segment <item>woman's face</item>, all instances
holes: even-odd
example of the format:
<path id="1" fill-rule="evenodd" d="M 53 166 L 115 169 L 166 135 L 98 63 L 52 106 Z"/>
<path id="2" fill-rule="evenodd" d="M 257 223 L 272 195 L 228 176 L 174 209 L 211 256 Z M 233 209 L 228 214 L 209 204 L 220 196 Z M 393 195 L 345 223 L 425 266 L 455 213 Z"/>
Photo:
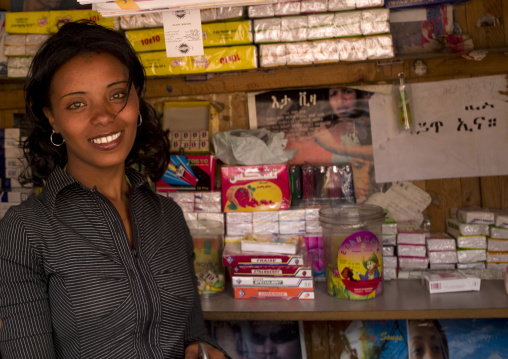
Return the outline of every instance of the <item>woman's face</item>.
<path id="1" fill-rule="evenodd" d="M 87 173 L 98 169 L 122 166 L 133 145 L 136 135 L 139 106 L 139 99 L 134 88 L 128 91 L 128 69 L 121 62 L 111 55 L 103 53 L 74 57 L 66 63 L 55 73 L 50 88 L 51 109 L 44 108 L 44 112 L 55 132 L 60 133 L 65 141 L 68 157 L 67 170 L 70 174 Z"/>
<path id="2" fill-rule="evenodd" d="M 443 350 L 443 346 L 442 339 L 439 332 L 435 326 L 431 325 L 427 325 L 423 326 L 412 323 L 409 326 L 409 359 L 444 359 L 445 357 Z"/>

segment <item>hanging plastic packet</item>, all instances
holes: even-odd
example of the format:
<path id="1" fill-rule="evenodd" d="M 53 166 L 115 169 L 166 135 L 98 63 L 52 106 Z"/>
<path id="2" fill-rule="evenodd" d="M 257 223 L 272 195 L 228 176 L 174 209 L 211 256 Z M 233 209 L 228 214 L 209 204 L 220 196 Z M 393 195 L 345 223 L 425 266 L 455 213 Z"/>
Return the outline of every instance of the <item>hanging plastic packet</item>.
<path id="1" fill-rule="evenodd" d="M 411 89 L 405 78 L 404 72 L 398 74 L 399 81 L 397 85 L 394 86 L 394 89 L 396 102 L 398 126 L 400 131 L 406 131 L 412 133 L 414 132 L 414 123 L 412 107 Z"/>

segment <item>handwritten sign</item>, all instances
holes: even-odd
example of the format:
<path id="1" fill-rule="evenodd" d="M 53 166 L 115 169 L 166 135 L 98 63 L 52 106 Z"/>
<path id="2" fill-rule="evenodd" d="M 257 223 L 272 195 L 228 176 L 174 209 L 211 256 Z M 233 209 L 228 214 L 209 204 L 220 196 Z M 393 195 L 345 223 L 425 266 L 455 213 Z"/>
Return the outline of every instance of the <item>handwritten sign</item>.
<path id="1" fill-rule="evenodd" d="M 507 97 L 499 93 L 508 89 L 505 75 L 494 76 L 426 83 L 412 84 L 415 130 L 412 134 L 398 130 L 393 98 L 390 89 L 376 93 L 369 102 L 371 118 L 376 179 L 378 183 L 413 180 L 504 175 L 508 175 L 508 162 L 506 158 L 508 151 L 508 108 Z"/>

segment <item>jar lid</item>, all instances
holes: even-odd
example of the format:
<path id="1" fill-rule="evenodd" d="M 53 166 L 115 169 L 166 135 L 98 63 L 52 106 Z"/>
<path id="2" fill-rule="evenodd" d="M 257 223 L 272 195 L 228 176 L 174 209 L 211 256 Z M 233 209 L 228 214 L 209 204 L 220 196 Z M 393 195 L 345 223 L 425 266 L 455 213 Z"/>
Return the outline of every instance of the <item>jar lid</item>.
<path id="1" fill-rule="evenodd" d="M 336 206 L 323 208 L 319 210 L 319 220 L 326 224 L 355 224 L 359 222 L 378 221 L 384 221 L 385 213 L 382 207 L 376 205 L 366 204 L 344 204 Z"/>

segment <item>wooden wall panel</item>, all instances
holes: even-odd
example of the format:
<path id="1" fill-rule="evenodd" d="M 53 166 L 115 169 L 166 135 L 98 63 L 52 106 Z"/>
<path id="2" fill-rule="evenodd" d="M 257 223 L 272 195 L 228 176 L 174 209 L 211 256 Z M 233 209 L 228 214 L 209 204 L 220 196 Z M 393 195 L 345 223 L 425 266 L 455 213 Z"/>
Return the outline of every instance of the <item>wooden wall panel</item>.
<path id="1" fill-rule="evenodd" d="M 311 341 L 310 356 L 308 356 L 309 359 L 330 358 L 329 337 L 329 333 L 328 322 L 315 321 L 309 323 L 312 327 L 311 334 Z M 306 350 L 309 352 L 309 349 Z"/>
<path id="2" fill-rule="evenodd" d="M 480 178 L 476 177 L 471 178 L 461 178 L 460 183 L 461 190 L 462 194 L 462 206 L 481 206 Z"/>
<path id="3" fill-rule="evenodd" d="M 426 192 L 430 194 L 432 201 L 430 205 L 429 205 L 424 213 L 430 216 L 431 224 L 431 231 L 440 232 L 445 231 L 445 220 L 448 215 L 442 205 L 443 205 L 445 196 L 443 192 L 443 188 L 442 184 L 443 180 L 439 179 L 434 180 L 430 180 L 426 181 Z"/>

